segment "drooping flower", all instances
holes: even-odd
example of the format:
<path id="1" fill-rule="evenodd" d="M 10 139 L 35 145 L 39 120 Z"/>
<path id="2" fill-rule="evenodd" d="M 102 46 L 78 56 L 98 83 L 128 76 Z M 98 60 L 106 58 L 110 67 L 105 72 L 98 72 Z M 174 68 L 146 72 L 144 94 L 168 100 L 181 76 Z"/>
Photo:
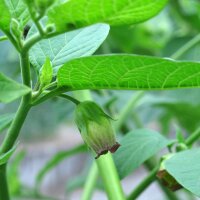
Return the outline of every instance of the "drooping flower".
<path id="1" fill-rule="evenodd" d="M 84 141 L 91 149 L 95 151 L 97 155 L 95 158 L 97 158 L 102 155 L 107 153 L 109 150 L 112 154 L 113 153 L 119 148 L 120 144 L 116 141 L 114 129 L 113 129 L 111 121 L 112 119 L 106 114 L 104 112 L 97 104 L 91 101 L 85 101 L 77 105 L 75 113 L 75 121 L 78 127 L 82 137 Z"/>

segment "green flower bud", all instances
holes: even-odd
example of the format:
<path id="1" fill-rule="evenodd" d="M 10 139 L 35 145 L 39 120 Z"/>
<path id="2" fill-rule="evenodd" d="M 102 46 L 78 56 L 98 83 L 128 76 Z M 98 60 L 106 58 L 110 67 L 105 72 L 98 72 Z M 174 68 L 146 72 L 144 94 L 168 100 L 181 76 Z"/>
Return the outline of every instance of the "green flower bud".
<path id="1" fill-rule="evenodd" d="M 113 153 L 119 148 L 120 144 L 116 142 L 114 129 L 113 128 L 111 122 L 111 118 L 107 115 L 104 112 L 96 103 L 89 101 L 85 101 L 77 105 L 75 113 L 75 121 L 78 127 L 82 137 L 84 141 L 90 148 L 96 152 L 97 156 L 95 157 L 96 159 L 100 156 L 107 153 L 109 150 L 112 154 Z"/>

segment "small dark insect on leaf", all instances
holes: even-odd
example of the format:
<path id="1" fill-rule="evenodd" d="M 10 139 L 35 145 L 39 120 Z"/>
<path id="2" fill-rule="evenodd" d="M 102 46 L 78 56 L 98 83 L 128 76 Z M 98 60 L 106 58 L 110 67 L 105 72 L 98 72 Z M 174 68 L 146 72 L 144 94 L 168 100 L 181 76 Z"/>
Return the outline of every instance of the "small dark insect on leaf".
<path id="1" fill-rule="evenodd" d="M 24 27 L 23 34 L 24 39 L 26 39 L 28 33 L 30 29 L 30 27 L 31 26 L 27 25 Z"/>

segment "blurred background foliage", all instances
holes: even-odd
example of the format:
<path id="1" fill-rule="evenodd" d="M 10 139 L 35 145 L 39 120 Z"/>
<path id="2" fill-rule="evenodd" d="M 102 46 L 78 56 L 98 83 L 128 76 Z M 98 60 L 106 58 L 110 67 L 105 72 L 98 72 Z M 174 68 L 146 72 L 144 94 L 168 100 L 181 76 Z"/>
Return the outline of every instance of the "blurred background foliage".
<path id="1" fill-rule="evenodd" d="M 148 21 L 134 26 L 111 27 L 109 36 L 95 54 L 99 54 L 128 53 L 172 58 L 177 51 L 200 34 L 200 0 L 171 0 L 168 5 L 159 15 Z M 189 135 L 200 126 L 200 89 L 180 89 L 182 90 L 160 91 L 150 91 L 142 93 L 128 119 L 119 132 L 124 134 L 130 130 L 136 128 L 152 126 L 160 132 L 173 138 L 175 137 L 175 127 L 179 126 L 185 136 Z M 62 124 L 68 125 L 73 123 L 73 113 L 74 105 L 65 100 L 54 98 L 32 109 L 27 119 L 22 131 L 21 141 L 39 141 L 51 136 L 56 136 L 57 128 Z M 109 113 L 116 119 L 119 113 L 132 97 L 138 93 L 137 91 L 92 91 L 94 99 Z M 8 42 L 0 42 L 0 63 L 1 71 L 7 75 L 20 81 L 19 72 L 19 61 L 17 53 Z M 12 179 L 12 188 L 11 190 L 13 194 L 20 194 L 23 190 L 20 183 L 18 170 L 21 162 L 25 156 L 25 152 L 18 152 L 15 157 L 9 171 L 10 177 L 16 177 L 16 179 Z M 83 185 L 88 172 L 88 160 L 86 159 L 84 169 L 78 174 L 78 178 L 73 178 L 67 185 L 67 190 L 72 190 Z M 192 60 L 199 61 L 200 41 L 199 41 L 178 58 L 178 60 Z M 15 102 L 7 105 L 0 104 L 0 113 L 11 113 L 15 112 L 19 102 Z M 102 188 L 101 182 L 97 188 Z M 70 140 L 67 135 L 66 131 L 66 140 Z M 32 76 L 35 78 L 35 74 L 33 70 Z"/>

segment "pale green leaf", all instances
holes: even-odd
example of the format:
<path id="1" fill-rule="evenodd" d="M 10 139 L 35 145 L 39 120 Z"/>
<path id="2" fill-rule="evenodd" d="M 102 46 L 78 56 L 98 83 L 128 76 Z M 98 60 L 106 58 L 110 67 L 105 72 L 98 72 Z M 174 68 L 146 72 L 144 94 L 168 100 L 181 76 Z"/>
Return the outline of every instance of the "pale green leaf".
<path id="1" fill-rule="evenodd" d="M 65 86 L 69 88 L 69 90 L 92 89 L 114 89 L 133 90 L 140 89 L 144 90 L 163 89 L 181 88 L 196 87 L 200 87 L 200 63 L 196 62 L 191 62 L 177 61 L 168 59 L 144 56 L 134 55 L 111 55 L 107 56 L 94 56 L 83 58 L 73 60 L 65 64 L 58 72 L 58 86 Z"/>
<path id="2" fill-rule="evenodd" d="M 5 32 L 9 32 L 10 28 L 10 22 L 11 18 L 10 13 L 7 6 L 6 5 L 4 0 L 0 0 L 0 29 Z"/>
<path id="3" fill-rule="evenodd" d="M 169 159 L 165 161 L 165 167 L 168 172 L 185 188 L 196 195 L 200 197 L 200 175 L 199 171 L 200 167 L 200 159 L 199 161 L 200 155 L 200 149 L 198 148 L 199 149 L 194 149 L 181 152 L 176 154 Z"/>
<path id="4" fill-rule="evenodd" d="M 15 146 L 8 151 L 8 152 L 1 154 L 0 155 L 0 165 L 2 165 L 8 162 L 9 159 L 15 151 L 17 147 L 17 145 L 15 145 Z"/>
<path id="5" fill-rule="evenodd" d="M 25 86 L 18 83 L 7 77 L 1 73 L 0 74 L 0 86 L 1 90 L 0 91 L 0 102 L 7 103 L 8 103 L 15 100 L 16 99 L 30 92 L 31 90 L 31 89 Z"/>
<path id="6" fill-rule="evenodd" d="M 53 70 L 51 62 L 49 58 L 47 56 L 46 60 L 41 69 L 40 78 L 40 83 L 42 86 L 46 86 L 46 85 L 50 84 L 53 76 Z"/>
<path id="7" fill-rule="evenodd" d="M 129 174 L 136 169 L 144 162 L 159 151 L 171 143 L 171 142 L 160 134 L 154 131 L 145 129 L 142 129 L 138 130 L 132 131 L 125 136 L 120 142 L 121 146 L 116 152 L 114 155 L 115 164 L 116 164 L 120 177 L 123 178 Z"/>
<path id="8" fill-rule="evenodd" d="M 72 27 L 81 27 L 92 24 L 100 22 L 104 22 L 113 25 L 135 24 L 136 23 L 142 22 L 156 15 L 166 4 L 168 0 L 107 0 L 105 1 L 101 0 L 71 0 L 64 3 L 54 7 L 49 10 L 48 15 L 50 23 L 55 23 L 56 27 L 58 31 L 63 31 Z"/>
<path id="9" fill-rule="evenodd" d="M 14 116 L 14 114 L 3 114 L 5 115 L 1 115 L 0 118 L 0 134 L 2 130 L 3 131 L 6 127 L 7 128 L 10 123 L 11 123 Z"/>
<path id="10" fill-rule="evenodd" d="M 73 59 L 86 56 L 92 55 L 102 43 L 108 35 L 109 30 L 109 26 L 105 24 L 97 24 L 88 27 L 73 31 L 44 40 L 38 43 L 31 48 L 30 53 L 30 60 L 33 66 L 39 70 L 42 66 L 45 61 L 46 57 L 49 57 L 52 63 L 55 72 L 62 65 L 66 62 Z M 31 32 L 30 31 L 29 35 L 33 34 Z M 34 32 L 33 28 L 32 32 Z"/>
<path id="11" fill-rule="evenodd" d="M 24 2 L 23 0 L 7 0 L 5 1 L 10 11 L 10 13 L 12 17 L 13 18 L 14 18 L 19 22 L 22 27 L 26 25 L 30 18 L 30 17 L 29 13 L 28 8 Z"/>

